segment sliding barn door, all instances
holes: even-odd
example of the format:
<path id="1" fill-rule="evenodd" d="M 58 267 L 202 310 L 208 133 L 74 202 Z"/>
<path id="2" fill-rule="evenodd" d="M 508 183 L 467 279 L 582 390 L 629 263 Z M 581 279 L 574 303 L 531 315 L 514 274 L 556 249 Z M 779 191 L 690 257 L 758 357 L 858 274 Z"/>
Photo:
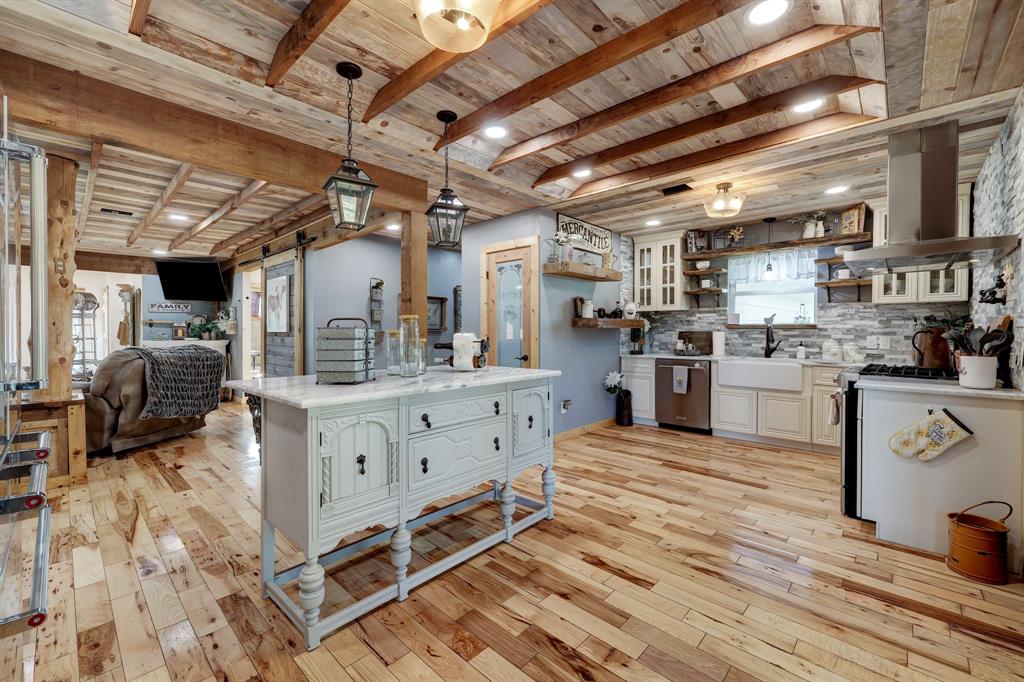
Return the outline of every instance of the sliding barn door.
<path id="1" fill-rule="evenodd" d="M 294 376 L 304 374 L 303 345 L 304 341 L 303 314 L 304 261 L 302 249 L 297 249 L 264 259 L 262 288 L 263 304 L 263 377 Z"/>

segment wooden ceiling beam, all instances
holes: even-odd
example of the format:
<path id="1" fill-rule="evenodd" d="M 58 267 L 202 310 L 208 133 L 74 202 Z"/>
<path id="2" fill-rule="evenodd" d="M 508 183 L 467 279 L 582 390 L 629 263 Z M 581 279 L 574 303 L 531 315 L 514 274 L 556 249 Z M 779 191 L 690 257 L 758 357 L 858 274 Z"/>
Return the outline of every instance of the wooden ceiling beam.
<path id="1" fill-rule="evenodd" d="M 347 6 L 351 0 L 311 0 L 277 45 L 266 80 L 266 85 L 272 87 L 276 84 Z"/>
<path id="2" fill-rule="evenodd" d="M 755 0 L 690 0 L 685 3 L 605 43 L 518 87 L 458 120 L 449 127 L 449 141 L 456 141 L 506 117 L 690 31 L 695 30 Z M 435 146 L 435 150 L 440 149 L 445 142 L 442 135 Z"/>
<path id="3" fill-rule="evenodd" d="M 565 125 L 506 148 L 492 163 L 491 170 L 499 166 L 554 146 L 572 141 L 739 79 L 790 61 L 812 52 L 866 33 L 879 31 L 875 26 L 817 25 L 699 72 L 677 80 Z"/>
<path id="4" fill-rule="evenodd" d="M 15 122 L 145 152 L 237 176 L 263 179 L 270 183 L 320 194 L 325 180 L 340 166 L 342 155 L 318 147 L 192 109 L 6 51 L 0 50 L 0 72 L 4 77 L 4 88 L 10 99 L 10 115 Z M 422 210 L 428 201 L 426 180 L 362 161 L 360 165 L 378 185 L 373 197 L 373 206 L 393 210 Z"/>
<path id="5" fill-rule="evenodd" d="M 379 89 L 364 114 L 362 121 L 365 123 L 403 99 L 411 93 L 472 53 L 456 53 L 435 49 Z M 550 4 L 554 0 L 508 0 L 499 6 L 490 32 L 486 38 L 489 43 L 507 31 L 520 24 L 544 7 Z"/>
<path id="6" fill-rule="evenodd" d="M 872 116 L 848 113 L 838 113 L 805 122 L 695 152 L 654 164 L 591 181 L 583 184 L 571 195 L 571 199 L 588 196 L 669 175 L 675 176 L 685 171 L 733 157 L 833 132 L 875 120 Z"/>
<path id="7" fill-rule="evenodd" d="M 223 239 L 212 247 L 210 254 L 213 255 L 230 250 L 239 245 L 244 243 L 299 217 L 327 206 L 327 199 L 322 191 L 308 196 L 284 208 L 249 228 Z"/>
<path id="8" fill-rule="evenodd" d="M 767 114 L 783 112 L 801 103 L 842 93 L 879 82 L 855 76 L 828 76 L 823 78 L 760 98 L 683 123 L 619 145 L 584 156 L 548 169 L 533 183 L 534 187 L 568 177 L 577 171 L 596 168 L 619 161 L 633 158 L 637 155 L 657 149 L 696 135 L 709 132 Z"/>
<path id="9" fill-rule="evenodd" d="M 151 0 L 131 0 L 130 14 L 128 28 L 129 33 L 140 37 L 144 31 L 149 11 Z"/>
<path id="10" fill-rule="evenodd" d="M 204 230 L 228 216 L 256 195 L 269 184 L 263 180 L 254 180 L 247 186 L 193 227 L 184 231 L 170 243 L 168 250 L 173 251 L 198 235 Z"/>
<path id="11" fill-rule="evenodd" d="M 156 222 L 167 206 L 186 184 L 196 168 L 193 164 L 183 163 L 177 170 L 148 213 L 132 231 L 127 240 L 126 245 L 131 246 L 139 239 L 146 229 Z"/>
<path id="12" fill-rule="evenodd" d="M 89 169 L 79 214 L 76 238 L 80 238 L 85 229 L 96 184 L 98 173 L 100 160 L 102 153 L 103 143 L 94 141 L 91 146 L 91 151 L 89 159 Z"/>

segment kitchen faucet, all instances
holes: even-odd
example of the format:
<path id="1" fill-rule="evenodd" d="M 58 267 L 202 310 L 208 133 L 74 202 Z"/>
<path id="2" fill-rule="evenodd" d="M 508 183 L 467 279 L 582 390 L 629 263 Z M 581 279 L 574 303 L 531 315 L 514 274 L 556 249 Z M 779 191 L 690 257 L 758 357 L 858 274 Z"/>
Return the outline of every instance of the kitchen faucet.
<path id="1" fill-rule="evenodd" d="M 764 352 L 764 358 L 770 358 L 773 354 L 781 345 L 782 341 L 775 342 L 774 331 L 773 325 L 776 314 L 772 314 L 772 315 L 763 319 L 766 325 L 766 336 Z"/>

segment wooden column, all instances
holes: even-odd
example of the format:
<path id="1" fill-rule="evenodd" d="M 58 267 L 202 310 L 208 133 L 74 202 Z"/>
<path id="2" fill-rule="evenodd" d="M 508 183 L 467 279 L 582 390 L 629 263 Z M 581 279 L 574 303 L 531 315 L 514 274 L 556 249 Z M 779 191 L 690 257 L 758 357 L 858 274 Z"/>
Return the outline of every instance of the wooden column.
<path id="1" fill-rule="evenodd" d="M 39 401 L 71 400 L 71 378 L 74 347 L 71 330 L 72 295 L 74 291 L 73 278 L 75 270 L 75 246 L 77 222 L 77 212 L 75 208 L 76 179 L 79 166 L 75 161 L 52 155 L 48 157 L 47 174 L 48 268 L 48 300 L 49 336 L 48 341 L 49 387 L 35 392 L 33 399 Z"/>
<path id="2" fill-rule="evenodd" d="M 425 214 L 418 211 L 414 212 L 406 211 L 402 215 L 400 314 L 413 314 L 419 316 L 419 320 L 421 336 L 426 336 L 427 313 L 428 259 L 427 255 L 428 229 Z"/>

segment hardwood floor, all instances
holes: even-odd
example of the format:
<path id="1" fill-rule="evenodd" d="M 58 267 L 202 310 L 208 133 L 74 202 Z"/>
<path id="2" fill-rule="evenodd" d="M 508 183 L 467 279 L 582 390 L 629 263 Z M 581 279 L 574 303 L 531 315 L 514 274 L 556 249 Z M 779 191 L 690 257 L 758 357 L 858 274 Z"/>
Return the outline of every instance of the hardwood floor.
<path id="1" fill-rule="evenodd" d="M 258 582 L 259 464 L 245 410 L 227 404 L 196 434 L 117 458 L 90 460 L 89 483 L 61 494 L 55 504 L 50 580 L 50 618 L 36 633 L 0 641 L 0 680 L 32 680 L 430 680 L 690 680 L 1007 680 L 1024 679 L 1024 586 L 990 587 L 956 577 L 938 558 L 876 542 L 870 526 L 838 515 L 838 465 L 832 457 L 646 428 L 604 428 L 557 445 L 557 515 L 413 592 L 408 601 L 384 606 L 305 653 L 296 632 L 275 605 L 260 598 Z M 417 530 L 414 548 L 420 562 L 467 542 L 499 513 L 481 506 L 454 524 Z M 387 555 L 371 551 L 328 579 L 328 601 L 336 606 L 390 578 Z M 294 548 L 280 539 L 281 568 L 297 560 Z M 539 470 L 518 483 L 518 489 L 539 489 Z"/>

